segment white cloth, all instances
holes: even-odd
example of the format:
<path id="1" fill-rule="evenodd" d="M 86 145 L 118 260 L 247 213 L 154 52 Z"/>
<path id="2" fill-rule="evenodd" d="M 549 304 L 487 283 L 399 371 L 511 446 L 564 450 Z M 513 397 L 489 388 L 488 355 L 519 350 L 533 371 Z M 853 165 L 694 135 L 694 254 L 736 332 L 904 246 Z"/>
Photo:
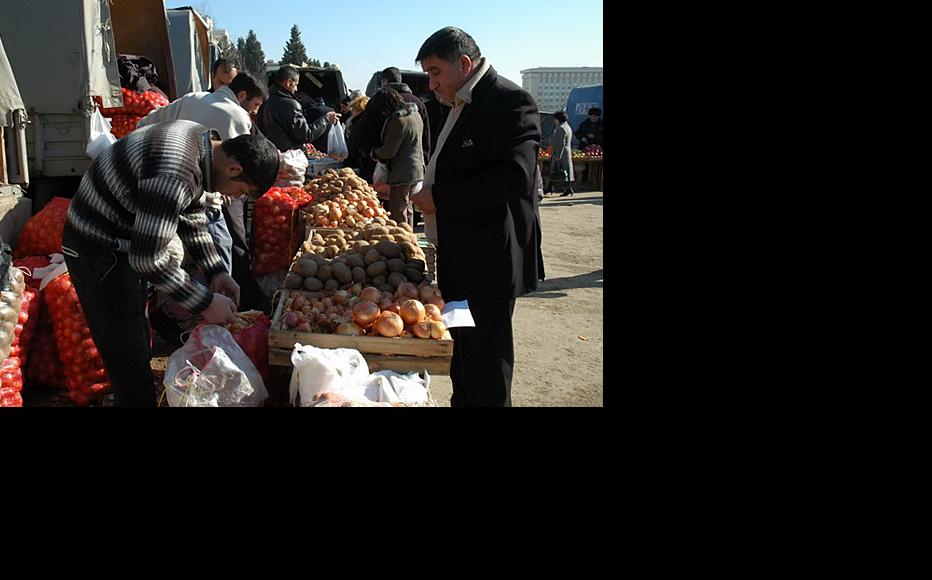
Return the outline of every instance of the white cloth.
<path id="1" fill-rule="evenodd" d="M 451 132 L 459 118 L 465 105 L 471 103 L 473 89 L 490 68 L 490 64 L 486 58 L 481 58 L 477 72 L 471 77 L 466 82 L 456 94 L 453 108 L 448 116 L 437 140 L 437 144 L 431 155 L 422 187 L 428 187 L 433 185 L 435 178 L 436 164 L 438 156 Z M 436 215 L 424 215 L 425 227 L 425 237 L 433 243 L 437 245 L 436 220 Z"/>
<path id="2" fill-rule="evenodd" d="M 203 92 L 189 93 L 166 106 L 155 109 L 137 123 L 137 128 L 161 122 L 181 119 L 195 122 L 217 130 L 223 140 L 229 139 L 250 133 L 252 122 L 246 110 L 242 108 L 231 89 L 225 85 L 213 93 Z"/>

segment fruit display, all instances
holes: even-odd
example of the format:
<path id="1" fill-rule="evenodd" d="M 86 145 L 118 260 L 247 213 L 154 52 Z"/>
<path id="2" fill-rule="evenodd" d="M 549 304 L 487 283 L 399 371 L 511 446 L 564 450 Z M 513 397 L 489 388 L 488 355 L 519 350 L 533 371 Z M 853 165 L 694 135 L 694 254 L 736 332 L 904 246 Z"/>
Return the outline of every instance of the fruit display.
<path id="1" fill-rule="evenodd" d="M 552 157 L 552 145 L 548 145 L 546 148 L 539 150 L 538 157 L 539 159 L 548 160 Z"/>
<path id="2" fill-rule="evenodd" d="M 601 145 L 589 145 L 583 149 L 584 155 L 590 158 L 603 158 L 603 151 Z"/>
<path id="3" fill-rule="evenodd" d="M 389 229 L 380 225 L 374 225 L 371 229 L 357 234 L 361 239 L 352 239 L 342 230 L 327 233 L 326 237 L 316 232 L 302 247 L 303 254 L 295 261 L 284 281 L 284 288 L 312 291 L 348 290 L 360 285 L 371 285 L 382 291 L 394 292 L 404 283 L 420 284 L 424 282 L 427 265 L 423 251 L 416 244 L 409 241 L 397 242 L 389 239 L 402 239 L 401 235 L 380 232 L 404 230 L 400 228 Z"/>
<path id="4" fill-rule="evenodd" d="M 376 193 L 366 181 L 358 176 L 349 167 L 338 170 L 327 169 L 322 175 L 307 182 L 303 188 L 314 196 L 316 203 L 305 210 L 305 218 L 310 226 L 331 227 L 360 228 L 378 217 L 387 218 L 387 213 L 381 205 Z"/>
<path id="5" fill-rule="evenodd" d="M 295 331 L 353 336 L 370 336 L 433 339 L 443 339 L 447 330 L 440 315 L 444 304 L 439 288 L 424 282 L 420 287 L 405 282 L 393 292 L 381 291 L 374 287 L 358 284 L 348 290 L 306 292 L 302 291 L 291 292 L 285 301 L 281 322 L 282 329 Z"/>

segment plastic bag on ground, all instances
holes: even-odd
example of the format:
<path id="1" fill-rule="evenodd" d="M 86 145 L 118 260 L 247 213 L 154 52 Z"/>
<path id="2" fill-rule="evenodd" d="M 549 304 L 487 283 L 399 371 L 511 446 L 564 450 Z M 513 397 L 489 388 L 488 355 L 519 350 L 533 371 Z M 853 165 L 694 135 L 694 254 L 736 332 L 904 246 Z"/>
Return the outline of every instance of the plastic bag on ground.
<path id="1" fill-rule="evenodd" d="M 240 347 L 227 329 L 216 325 L 204 325 L 195 328 L 186 342 L 169 357 L 164 377 L 165 395 L 171 407 L 237 407 L 258 406 L 269 396 L 259 372 Z"/>

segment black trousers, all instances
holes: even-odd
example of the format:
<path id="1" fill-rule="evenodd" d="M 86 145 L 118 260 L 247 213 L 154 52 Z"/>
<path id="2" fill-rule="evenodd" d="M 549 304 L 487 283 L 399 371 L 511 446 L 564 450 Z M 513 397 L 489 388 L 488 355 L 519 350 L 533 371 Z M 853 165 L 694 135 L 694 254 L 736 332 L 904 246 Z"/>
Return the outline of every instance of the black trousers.
<path id="1" fill-rule="evenodd" d="M 512 321 L 515 303 L 514 299 L 504 302 L 469 302 L 469 308 L 477 326 L 450 329 L 454 344 L 451 368 L 452 392 L 451 407 L 511 407 L 511 387 L 514 364 L 514 351 Z"/>
<path id="2" fill-rule="evenodd" d="M 98 349 L 114 391 L 116 406 L 156 406 L 156 400 L 150 364 L 150 329 L 146 313 L 147 283 L 130 267 L 127 254 L 85 240 L 66 223 L 62 245 L 72 282 L 84 312 L 91 335 Z"/>

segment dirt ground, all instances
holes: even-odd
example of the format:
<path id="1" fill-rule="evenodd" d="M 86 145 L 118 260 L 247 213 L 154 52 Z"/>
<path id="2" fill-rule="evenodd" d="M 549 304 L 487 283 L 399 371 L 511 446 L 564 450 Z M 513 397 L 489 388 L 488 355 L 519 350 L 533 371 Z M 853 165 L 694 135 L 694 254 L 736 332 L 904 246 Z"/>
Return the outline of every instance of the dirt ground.
<path id="1" fill-rule="evenodd" d="M 571 197 L 546 196 L 541 206 L 546 279 L 537 292 L 518 299 L 513 320 L 516 358 L 512 392 L 513 407 L 603 407 L 603 192 L 580 192 Z M 39 388 L 30 393 L 23 393 L 27 406 L 72 406 L 63 392 Z M 163 393 L 161 383 L 167 358 L 173 349 L 160 340 L 155 340 L 152 366 L 158 394 Z M 448 406 L 453 387 L 448 376 L 431 376 L 431 394 L 439 406 Z M 290 369 L 279 369 L 280 377 L 277 388 L 273 386 L 268 406 L 287 405 L 287 388 Z"/>
<path id="2" fill-rule="evenodd" d="M 538 407 L 603 406 L 603 192 L 580 192 L 571 197 L 545 196 L 541 209 L 546 280 L 541 283 L 538 291 L 518 299 L 513 320 L 515 340 L 515 366 L 512 388 L 512 405 L 518 407 Z M 449 376 L 432 376 L 431 393 L 439 406 L 448 406 L 452 388 Z"/>

